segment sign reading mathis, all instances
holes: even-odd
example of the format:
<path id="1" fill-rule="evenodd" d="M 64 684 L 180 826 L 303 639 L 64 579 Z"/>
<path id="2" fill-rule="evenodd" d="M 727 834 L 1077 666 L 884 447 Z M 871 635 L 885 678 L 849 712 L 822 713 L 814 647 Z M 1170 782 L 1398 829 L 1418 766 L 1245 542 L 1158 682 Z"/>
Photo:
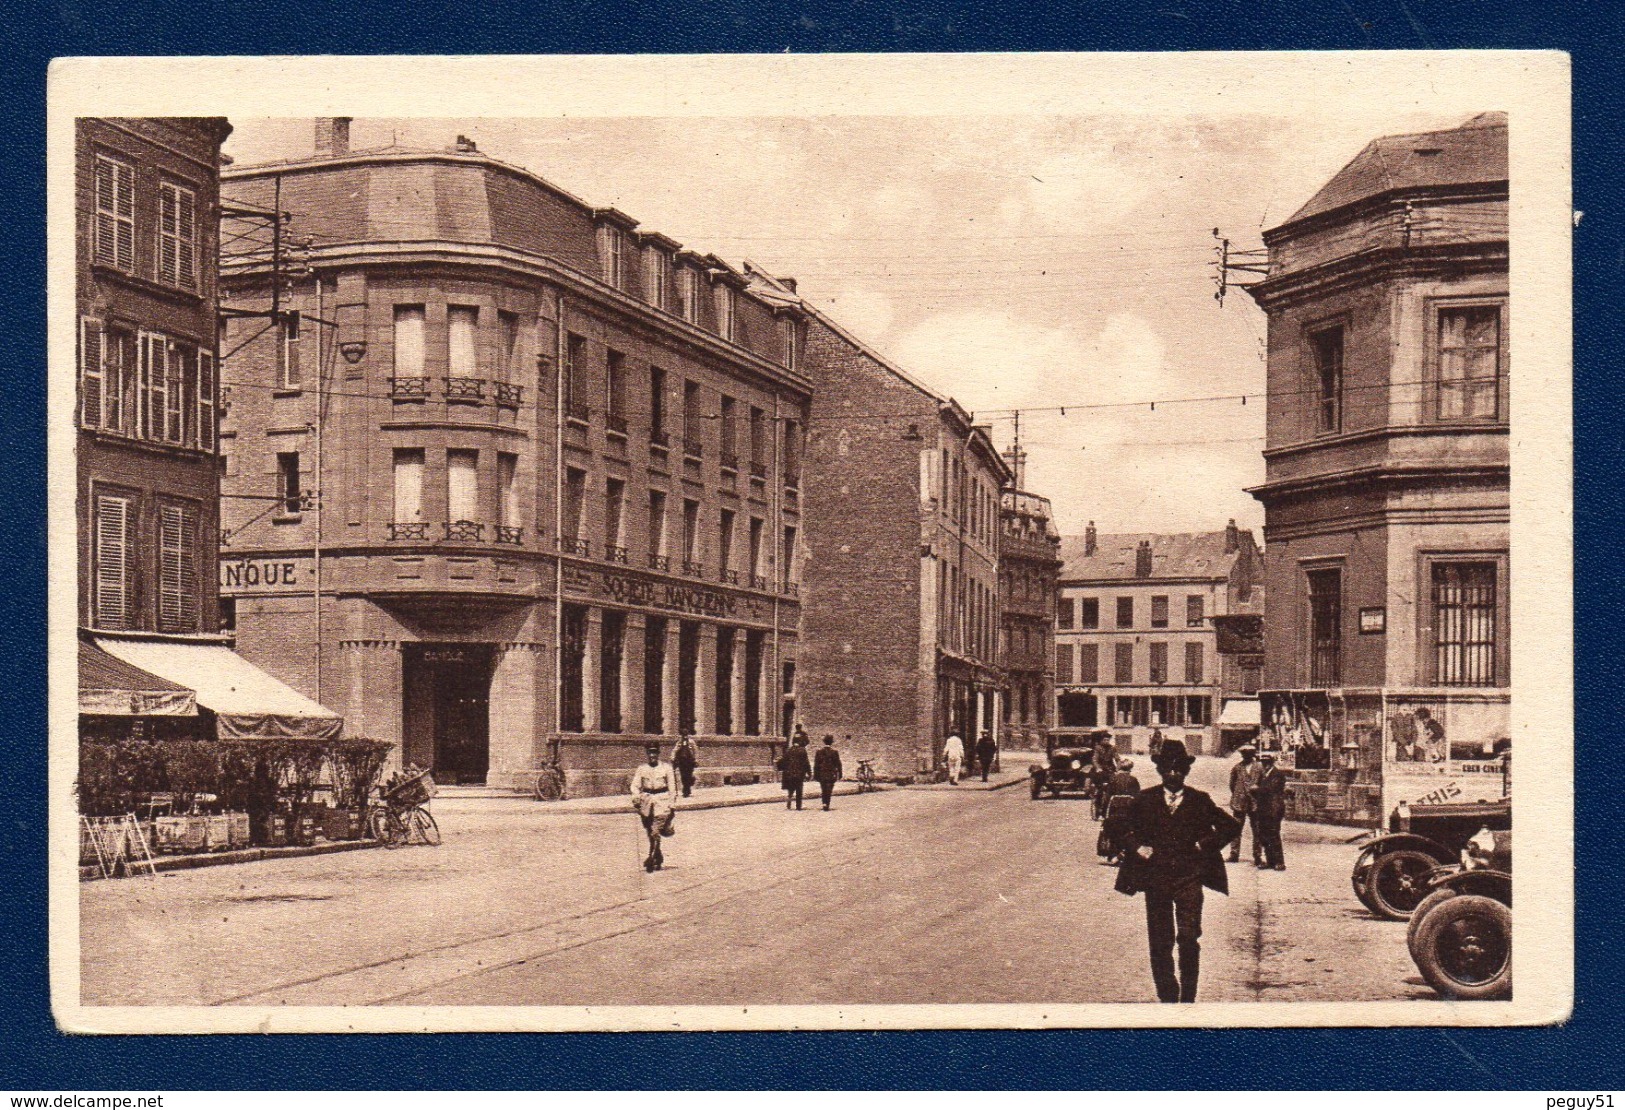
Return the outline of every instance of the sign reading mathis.
<path id="1" fill-rule="evenodd" d="M 219 568 L 220 590 L 226 594 L 249 593 L 292 593 L 307 592 L 313 588 L 313 560 L 309 557 L 243 557 L 233 558 L 227 557 L 220 560 Z"/>

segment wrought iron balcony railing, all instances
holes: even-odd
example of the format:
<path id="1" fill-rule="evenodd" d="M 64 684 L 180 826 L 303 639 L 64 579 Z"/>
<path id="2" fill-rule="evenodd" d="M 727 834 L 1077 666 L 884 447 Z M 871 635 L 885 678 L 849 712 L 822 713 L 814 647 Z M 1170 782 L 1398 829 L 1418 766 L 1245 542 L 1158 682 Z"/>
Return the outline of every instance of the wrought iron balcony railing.
<path id="1" fill-rule="evenodd" d="M 738 585 L 740 581 L 740 575 L 737 570 L 725 569 L 721 573 L 721 579 L 725 584 Z"/>
<path id="2" fill-rule="evenodd" d="M 694 577 L 702 577 L 704 574 L 704 567 L 702 563 L 685 559 L 682 564 L 682 572 L 686 575 Z"/>
<path id="3" fill-rule="evenodd" d="M 750 581 L 751 588 L 758 590 L 764 590 L 768 588 L 768 583 L 765 576 L 752 574 Z"/>
<path id="4" fill-rule="evenodd" d="M 786 582 L 783 586 L 783 594 L 793 597 L 799 597 L 799 585 L 795 582 Z"/>
<path id="5" fill-rule="evenodd" d="M 472 377 L 447 377 L 443 379 L 446 400 L 470 403 L 480 403 L 484 401 L 486 380 Z"/>
<path id="6" fill-rule="evenodd" d="M 654 570 L 665 572 L 670 571 L 670 559 L 668 556 L 651 554 L 648 558 L 650 568 Z"/>
<path id="7" fill-rule="evenodd" d="M 429 394 L 429 379 L 425 377 L 393 377 L 391 381 L 391 395 L 394 400 L 419 400 L 426 399 Z"/>
<path id="8" fill-rule="evenodd" d="M 523 528 L 511 526 L 497 525 L 495 529 L 495 539 L 498 544 L 521 545 L 523 541 Z"/>
<path id="9" fill-rule="evenodd" d="M 466 520 L 443 522 L 445 540 L 451 541 L 472 542 L 483 542 L 484 524 Z"/>
<path id="10" fill-rule="evenodd" d="M 568 554 L 584 557 L 590 557 L 591 546 L 589 541 L 583 538 L 560 536 L 558 542 L 560 550 Z"/>
<path id="11" fill-rule="evenodd" d="M 624 565 L 628 563 L 629 553 L 627 548 L 619 545 L 607 544 L 605 548 L 605 557 L 607 561 Z"/>
<path id="12" fill-rule="evenodd" d="M 392 541 L 411 540 L 426 540 L 428 536 L 428 522 L 401 522 L 388 524 L 389 536 Z"/>
<path id="13" fill-rule="evenodd" d="M 501 407 L 516 408 L 520 407 L 523 397 L 523 386 L 511 383 L 497 382 L 494 386 L 494 398 L 496 405 Z"/>

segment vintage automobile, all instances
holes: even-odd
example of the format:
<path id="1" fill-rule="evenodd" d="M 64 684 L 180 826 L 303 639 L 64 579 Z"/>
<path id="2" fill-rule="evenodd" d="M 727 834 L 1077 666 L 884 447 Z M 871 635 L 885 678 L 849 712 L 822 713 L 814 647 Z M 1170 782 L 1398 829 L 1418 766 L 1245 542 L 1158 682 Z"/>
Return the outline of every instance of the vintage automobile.
<path id="1" fill-rule="evenodd" d="M 1059 797 L 1063 792 L 1092 793 L 1091 773 L 1096 742 L 1103 738 L 1110 738 L 1111 734 L 1108 729 L 1087 729 L 1080 732 L 1051 735 L 1048 740 L 1047 763 L 1030 765 L 1031 797 L 1037 801 L 1047 791 L 1051 797 Z"/>
<path id="2" fill-rule="evenodd" d="M 1427 982 L 1444 998 L 1464 1000 L 1507 998 L 1511 988 L 1511 908 L 1512 902 L 1511 831 L 1482 827 L 1463 846 L 1459 865 L 1437 868 L 1430 875 L 1427 894 L 1418 905 L 1407 928 L 1407 942 L 1411 956 Z"/>
<path id="3" fill-rule="evenodd" d="M 1432 872 L 1455 861 L 1469 839 L 1480 830 L 1503 831 L 1511 829 L 1510 799 L 1491 801 L 1408 806 L 1401 803 L 1389 817 L 1388 831 L 1363 845 L 1352 869 L 1351 882 L 1356 897 L 1373 913 L 1394 920 L 1409 920 L 1429 891 Z"/>

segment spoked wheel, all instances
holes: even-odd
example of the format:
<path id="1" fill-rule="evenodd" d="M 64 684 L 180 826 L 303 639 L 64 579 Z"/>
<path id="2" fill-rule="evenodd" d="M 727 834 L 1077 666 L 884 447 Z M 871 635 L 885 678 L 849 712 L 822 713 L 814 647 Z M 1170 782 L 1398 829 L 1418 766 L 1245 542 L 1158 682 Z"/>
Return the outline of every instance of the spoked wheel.
<path id="1" fill-rule="evenodd" d="M 1511 911 L 1504 903 L 1481 895 L 1459 895 L 1434 906 L 1420 925 L 1416 942 L 1416 962 L 1426 981 L 1446 999 L 1482 1000 L 1508 997 L 1511 989 Z"/>
<path id="2" fill-rule="evenodd" d="M 435 819 L 428 811 L 420 807 L 415 807 L 406 814 L 407 843 L 419 843 L 430 846 L 439 846 L 442 838 Z"/>
<path id="3" fill-rule="evenodd" d="M 538 776 L 534 790 L 534 797 L 540 801 L 554 801 L 561 800 L 564 795 L 564 783 L 563 776 L 556 771 L 545 770 Z"/>
<path id="4" fill-rule="evenodd" d="M 1367 879 L 1366 889 L 1373 910 L 1381 916 L 1394 920 L 1408 920 L 1428 891 L 1428 877 L 1438 863 L 1432 855 L 1413 849 L 1402 849 L 1380 856 L 1373 864 Z"/>
<path id="5" fill-rule="evenodd" d="M 1414 960 L 1418 960 L 1418 950 L 1417 943 L 1421 927 L 1432 910 L 1442 902 L 1458 895 L 1457 891 L 1449 887 L 1440 887 L 1427 894 L 1413 913 L 1407 927 L 1407 946 Z"/>
<path id="6" fill-rule="evenodd" d="M 1374 913 L 1378 912 L 1368 891 L 1370 872 L 1378 849 L 1368 846 L 1361 851 L 1357 858 L 1351 873 L 1351 886 L 1356 897 L 1367 909 Z"/>
<path id="7" fill-rule="evenodd" d="M 406 831 L 399 818 L 393 810 L 377 809 L 372 812 L 370 820 L 372 837 L 385 848 L 393 848 L 404 841 Z"/>

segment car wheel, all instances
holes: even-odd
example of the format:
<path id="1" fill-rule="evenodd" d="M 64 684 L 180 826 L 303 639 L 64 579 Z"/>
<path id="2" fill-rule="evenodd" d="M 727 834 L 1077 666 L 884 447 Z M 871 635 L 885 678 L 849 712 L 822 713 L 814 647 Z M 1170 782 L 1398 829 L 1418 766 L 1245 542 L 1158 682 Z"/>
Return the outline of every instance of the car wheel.
<path id="1" fill-rule="evenodd" d="M 1062 790 L 1057 787 L 1051 787 L 1049 790 L 1050 796 L 1057 799 L 1061 797 Z"/>
<path id="2" fill-rule="evenodd" d="M 1439 862 L 1432 856 L 1416 849 L 1402 849 L 1381 855 L 1373 863 L 1365 885 L 1371 903 L 1371 908 L 1380 916 L 1394 920 L 1408 920 L 1427 892 L 1427 877 Z"/>
<path id="3" fill-rule="evenodd" d="M 1411 917 L 1407 927 L 1407 945 L 1413 959 L 1417 959 L 1417 941 L 1423 921 L 1436 906 L 1452 897 L 1457 896 L 1458 892 L 1450 887 L 1440 887 L 1430 892 L 1418 905 Z"/>
<path id="4" fill-rule="evenodd" d="M 1031 796 L 1032 800 L 1040 800 L 1042 793 L 1042 786 L 1038 781 L 1034 780 L 1031 786 Z"/>
<path id="5" fill-rule="evenodd" d="M 1485 1000 L 1509 997 L 1511 989 L 1511 910 L 1505 904 L 1483 895 L 1458 895 L 1434 907 L 1419 927 L 1416 945 L 1416 964 L 1426 980 L 1444 998 L 1456 1000 Z"/>
<path id="6" fill-rule="evenodd" d="M 1377 910 L 1368 892 L 1367 887 L 1371 868 L 1377 849 L 1367 847 L 1361 851 L 1351 872 L 1351 883 L 1355 897 L 1370 911 L 1376 914 Z"/>

